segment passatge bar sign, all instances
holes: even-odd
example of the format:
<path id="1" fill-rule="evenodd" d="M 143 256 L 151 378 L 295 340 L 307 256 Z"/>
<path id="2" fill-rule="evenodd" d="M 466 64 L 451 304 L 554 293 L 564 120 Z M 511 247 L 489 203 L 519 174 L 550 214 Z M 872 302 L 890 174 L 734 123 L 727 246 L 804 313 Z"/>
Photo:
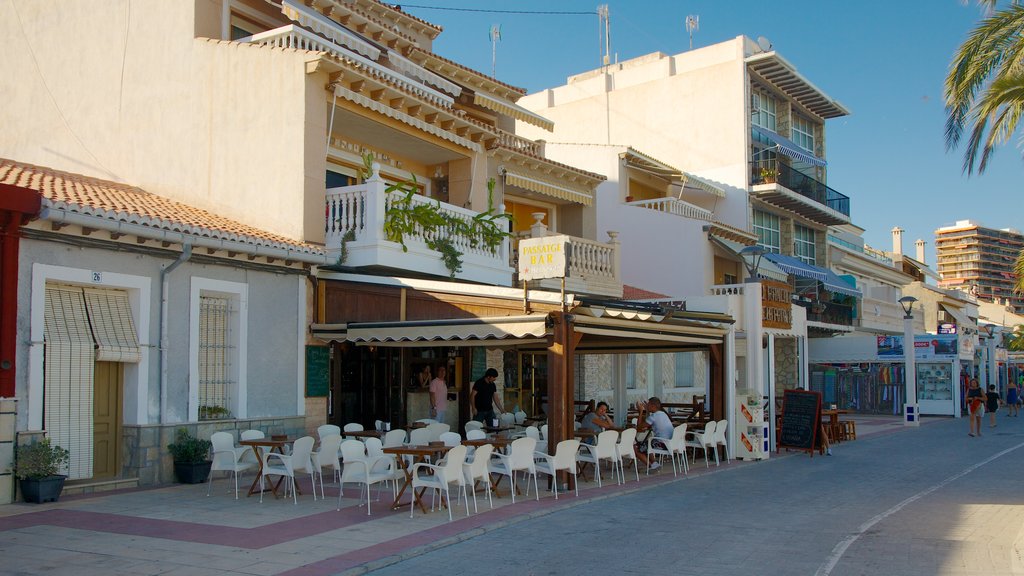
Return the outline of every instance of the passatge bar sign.
<path id="1" fill-rule="evenodd" d="M 536 238 L 529 238 L 521 239 L 518 244 L 518 273 L 521 281 L 549 278 L 561 278 L 566 276 L 567 264 L 568 236 L 559 235 Z"/>

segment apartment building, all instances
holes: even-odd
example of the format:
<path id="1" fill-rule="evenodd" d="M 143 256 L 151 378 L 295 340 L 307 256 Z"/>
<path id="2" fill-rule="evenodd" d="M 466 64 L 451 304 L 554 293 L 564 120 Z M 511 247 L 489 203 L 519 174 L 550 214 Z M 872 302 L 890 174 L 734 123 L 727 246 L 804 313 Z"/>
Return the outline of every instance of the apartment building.
<path id="1" fill-rule="evenodd" d="M 985 227 L 975 221 L 961 220 L 952 225 L 938 228 L 935 232 L 937 259 L 937 270 L 941 278 L 939 283 L 941 287 L 966 291 L 985 301 L 1010 305 L 1018 313 L 1024 312 L 1024 296 L 1014 291 L 1018 278 L 1014 271 L 1014 265 L 1024 248 L 1024 235 L 1012 228 L 996 229 Z"/>

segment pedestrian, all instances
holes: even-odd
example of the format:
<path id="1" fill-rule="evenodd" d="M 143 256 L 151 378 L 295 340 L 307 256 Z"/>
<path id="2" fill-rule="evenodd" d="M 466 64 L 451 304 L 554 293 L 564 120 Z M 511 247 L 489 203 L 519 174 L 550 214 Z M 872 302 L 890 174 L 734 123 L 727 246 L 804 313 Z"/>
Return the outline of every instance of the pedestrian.
<path id="1" fill-rule="evenodd" d="M 495 381 L 499 375 L 497 370 L 493 368 L 488 368 L 484 375 L 474 383 L 470 395 L 471 416 L 473 420 L 481 422 L 487 425 L 497 417 L 493 407 L 497 407 L 497 415 L 503 412 L 503 405 L 496 388 Z"/>
<path id="2" fill-rule="evenodd" d="M 430 381 L 429 388 L 429 394 L 431 406 L 431 417 L 440 422 L 445 422 L 446 411 L 448 403 L 447 394 L 448 390 L 446 380 L 446 366 L 440 364 L 436 371 L 436 377 Z"/>
<path id="3" fill-rule="evenodd" d="M 977 378 L 971 378 L 966 398 L 969 418 L 969 436 L 981 436 L 981 418 L 984 412 L 984 398 L 983 393 L 979 386 Z"/>
<path id="4" fill-rule="evenodd" d="M 998 409 L 1001 398 L 996 389 L 995 385 L 989 385 L 986 394 L 986 404 L 985 408 L 990 417 L 990 427 L 992 428 L 996 427 L 996 413 Z"/>
<path id="5" fill-rule="evenodd" d="M 1008 382 L 1006 403 L 1008 410 L 1008 417 L 1019 417 L 1019 390 L 1017 385 L 1012 380 Z"/>

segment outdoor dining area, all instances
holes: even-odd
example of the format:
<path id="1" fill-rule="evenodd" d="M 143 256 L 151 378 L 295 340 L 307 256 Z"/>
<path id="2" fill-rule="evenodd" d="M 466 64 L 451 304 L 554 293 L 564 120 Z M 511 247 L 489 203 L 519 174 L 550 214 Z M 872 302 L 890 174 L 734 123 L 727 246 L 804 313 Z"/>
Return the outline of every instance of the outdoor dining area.
<path id="1" fill-rule="evenodd" d="M 410 517 L 444 509 L 453 520 L 452 502 L 463 507 L 466 516 L 480 511 L 480 498 L 485 498 L 492 510 L 496 499 L 508 498 L 510 505 L 524 498 L 539 501 L 543 492 L 557 499 L 568 490 L 579 496 L 580 489 L 602 488 L 610 481 L 617 485 L 658 475 L 670 465 L 674 476 L 687 473 L 699 450 L 707 467 L 729 459 L 725 431 L 727 422 L 704 421 L 691 413 L 672 415 L 674 427 L 669 437 L 655 437 L 651 428 L 642 433 L 647 463 L 642 473 L 638 461 L 636 416 L 630 415 L 629 425 L 597 431 L 584 425 L 586 409 L 575 418 L 573 437 L 558 442 L 548 454 L 548 426 L 542 414 L 531 419 L 523 412 L 502 414 L 495 422 L 466 421 L 463 432 L 453 431 L 448 424 L 425 418 L 402 428 L 378 420 L 371 430 L 358 423 L 319 426 L 314 435 L 292 438 L 251 430 L 239 431 L 237 440 L 232 432 L 223 431 L 212 433 L 212 466 L 206 496 L 211 496 L 215 480 L 232 479 L 234 498 L 238 500 L 244 489 L 247 497 L 291 499 L 294 506 L 303 501 L 328 501 L 327 492 L 331 492 L 337 510 L 353 506 L 365 507 L 367 516 L 379 505 L 391 510 L 409 509 Z M 246 490 L 239 477 L 254 474 Z"/>

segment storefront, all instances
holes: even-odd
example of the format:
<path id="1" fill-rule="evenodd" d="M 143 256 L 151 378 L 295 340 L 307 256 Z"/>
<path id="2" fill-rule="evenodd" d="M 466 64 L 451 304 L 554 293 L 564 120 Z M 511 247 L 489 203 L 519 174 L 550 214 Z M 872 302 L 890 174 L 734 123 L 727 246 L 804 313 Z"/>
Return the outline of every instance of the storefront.
<path id="1" fill-rule="evenodd" d="M 901 415 L 905 401 L 906 379 L 903 336 L 876 336 L 872 337 L 848 337 L 829 339 L 812 339 L 809 346 L 810 372 L 810 389 L 823 393 L 823 402 L 860 413 Z M 962 392 L 960 384 L 961 376 L 960 352 L 956 334 L 926 335 L 915 336 L 916 386 L 919 408 L 922 415 L 946 415 L 959 417 Z"/>

